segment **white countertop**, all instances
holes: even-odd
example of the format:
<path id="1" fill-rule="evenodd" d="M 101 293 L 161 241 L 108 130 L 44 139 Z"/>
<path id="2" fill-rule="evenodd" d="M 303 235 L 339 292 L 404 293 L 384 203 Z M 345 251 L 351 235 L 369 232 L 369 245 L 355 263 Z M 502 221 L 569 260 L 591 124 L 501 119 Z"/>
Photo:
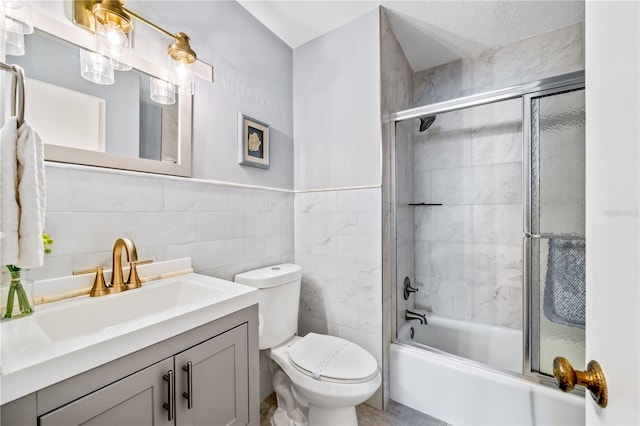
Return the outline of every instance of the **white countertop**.
<path id="1" fill-rule="evenodd" d="M 35 312 L 31 316 L 1 322 L 1 347 L 0 404 L 6 403 L 63 380 L 197 327 L 257 303 L 257 292 L 255 288 L 199 274 L 192 273 L 147 283 L 142 288 L 99 298 L 91 298 L 87 295 L 36 306 Z M 104 321 L 105 327 L 95 331 L 85 329 L 76 336 L 56 336 L 43 328 L 42 320 L 63 311 L 73 312 L 74 308 L 82 305 L 86 308 L 99 299 L 110 298 L 115 302 L 129 293 L 140 292 L 138 296 L 153 295 L 153 286 L 166 286 L 178 283 L 209 287 L 218 294 L 213 298 L 199 298 L 183 303 L 175 303 L 157 312 L 143 313 L 138 317 L 127 312 L 128 319 L 109 326 L 110 321 L 119 315 L 117 310 L 99 321 Z M 82 321 L 82 317 L 72 317 L 69 321 Z M 154 272 L 163 268 L 155 264 Z"/>

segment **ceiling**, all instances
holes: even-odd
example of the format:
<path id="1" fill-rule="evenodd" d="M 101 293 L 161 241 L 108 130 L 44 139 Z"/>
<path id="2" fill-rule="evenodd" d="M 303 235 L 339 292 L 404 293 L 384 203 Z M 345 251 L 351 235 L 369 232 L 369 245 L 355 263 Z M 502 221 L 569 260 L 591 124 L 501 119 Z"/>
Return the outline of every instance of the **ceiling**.
<path id="1" fill-rule="evenodd" d="M 356 18 L 380 5 L 384 7 L 393 31 L 414 71 L 426 69 L 464 57 L 476 54 L 488 48 L 496 48 L 544 32 L 584 20 L 584 1 L 567 0 L 561 1 L 486 0 L 482 1 L 460 0 L 437 1 L 433 0 L 397 1 L 376 1 L 372 0 L 350 1 L 326 1 L 308 0 L 298 1 L 276 0 L 239 0 L 240 4 L 293 49 Z"/>

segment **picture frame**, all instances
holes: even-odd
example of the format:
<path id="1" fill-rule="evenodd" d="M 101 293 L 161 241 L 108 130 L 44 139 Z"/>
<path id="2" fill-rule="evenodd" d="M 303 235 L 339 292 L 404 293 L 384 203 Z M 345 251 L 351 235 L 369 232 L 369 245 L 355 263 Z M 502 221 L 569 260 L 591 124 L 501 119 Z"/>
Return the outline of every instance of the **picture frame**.
<path id="1" fill-rule="evenodd" d="M 250 117 L 242 113 L 238 113 L 238 130 L 239 138 L 238 142 L 239 150 L 239 164 L 242 165 L 256 167 L 264 169 L 269 169 L 270 163 L 270 146 L 269 141 L 270 125 Z"/>

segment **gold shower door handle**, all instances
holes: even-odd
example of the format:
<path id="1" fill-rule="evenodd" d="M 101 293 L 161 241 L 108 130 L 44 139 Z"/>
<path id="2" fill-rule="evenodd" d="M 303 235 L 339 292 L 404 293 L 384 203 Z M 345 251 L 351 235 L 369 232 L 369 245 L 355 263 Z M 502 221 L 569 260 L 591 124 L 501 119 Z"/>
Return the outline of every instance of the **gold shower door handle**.
<path id="1" fill-rule="evenodd" d="M 589 362 L 586 371 L 575 371 L 567 359 L 562 357 L 555 357 L 553 364 L 553 373 L 557 384 L 560 389 L 565 392 L 569 392 L 577 385 L 587 388 L 598 405 L 604 408 L 607 404 L 607 386 L 603 371 L 598 362 L 593 360 Z"/>

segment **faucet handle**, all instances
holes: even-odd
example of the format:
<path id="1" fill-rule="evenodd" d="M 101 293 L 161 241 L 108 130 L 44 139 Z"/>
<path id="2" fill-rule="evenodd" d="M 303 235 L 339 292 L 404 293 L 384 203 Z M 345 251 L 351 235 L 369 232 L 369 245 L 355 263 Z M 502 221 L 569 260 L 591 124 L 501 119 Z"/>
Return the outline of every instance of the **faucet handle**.
<path id="1" fill-rule="evenodd" d="M 85 269 L 73 271 L 72 273 L 74 276 L 87 274 L 96 273 L 96 276 L 92 288 L 90 292 L 90 297 L 95 297 L 104 295 L 109 294 L 110 290 L 105 283 L 103 271 L 103 266 L 98 267 Z"/>
<path id="2" fill-rule="evenodd" d="M 137 272 L 137 265 L 153 263 L 153 259 L 148 259 L 144 260 L 137 260 L 129 262 L 130 266 L 130 270 L 128 282 L 124 285 L 128 289 L 133 289 L 141 287 L 141 282 L 139 276 Z"/>

